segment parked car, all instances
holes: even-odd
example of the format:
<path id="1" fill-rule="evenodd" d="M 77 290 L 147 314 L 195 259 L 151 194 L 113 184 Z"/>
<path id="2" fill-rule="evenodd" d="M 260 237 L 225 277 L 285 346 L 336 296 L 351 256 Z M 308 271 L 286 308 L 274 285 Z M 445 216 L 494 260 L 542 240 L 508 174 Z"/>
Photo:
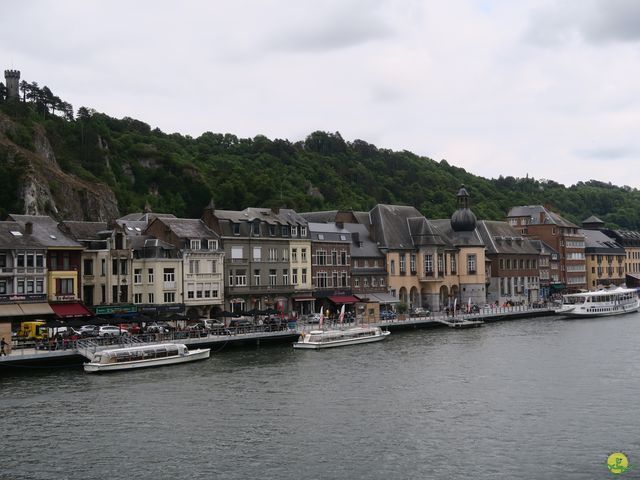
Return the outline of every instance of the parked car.
<path id="1" fill-rule="evenodd" d="M 396 313 L 392 311 L 381 311 L 380 314 L 381 320 L 395 320 L 397 317 Z"/>
<path id="2" fill-rule="evenodd" d="M 229 328 L 245 328 L 250 327 L 253 325 L 251 321 L 245 318 L 232 318 L 229 323 Z"/>
<path id="3" fill-rule="evenodd" d="M 411 313 L 412 316 L 428 316 L 430 313 L 431 312 L 427 309 L 422 307 L 417 307 L 413 309 Z"/>
<path id="4" fill-rule="evenodd" d="M 306 322 L 310 324 L 316 324 L 320 322 L 320 314 L 318 313 L 314 313 L 309 315 L 308 315 L 306 319 Z"/>
<path id="5" fill-rule="evenodd" d="M 141 329 L 139 325 L 137 324 L 119 324 L 118 327 L 122 329 L 127 331 L 132 334 L 137 334 L 141 333 Z"/>
<path id="6" fill-rule="evenodd" d="M 102 337 L 110 336 L 114 336 L 127 335 L 129 331 L 124 330 L 117 326 L 107 325 L 99 327 L 98 335 Z"/>
<path id="7" fill-rule="evenodd" d="M 84 325 L 79 328 L 78 332 L 81 337 L 95 337 L 99 335 L 99 327 L 95 325 Z"/>
<path id="8" fill-rule="evenodd" d="M 162 322 L 156 322 L 148 324 L 147 324 L 144 329 L 145 333 L 167 333 L 170 331 L 168 327 Z"/>

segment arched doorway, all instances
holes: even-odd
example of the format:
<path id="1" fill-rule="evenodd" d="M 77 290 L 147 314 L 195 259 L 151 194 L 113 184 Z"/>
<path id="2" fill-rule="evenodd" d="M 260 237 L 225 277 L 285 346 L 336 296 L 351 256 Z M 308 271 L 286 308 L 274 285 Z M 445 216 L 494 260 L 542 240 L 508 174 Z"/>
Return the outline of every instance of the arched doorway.
<path id="1" fill-rule="evenodd" d="M 445 307 L 449 306 L 449 291 L 447 286 L 443 285 L 440 289 L 439 294 L 439 304 L 438 308 L 440 309 L 444 309 Z"/>
<path id="2" fill-rule="evenodd" d="M 400 302 L 406 304 L 404 305 L 408 305 L 407 291 L 405 287 L 401 287 L 399 291 L 399 298 Z"/>
<path id="3" fill-rule="evenodd" d="M 410 291 L 410 299 L 409 308 L 412 309 L 416 307 L 420 306 L 420 301 L 418 293 L 418 289 L 416 287 L 412 287 Z"/>

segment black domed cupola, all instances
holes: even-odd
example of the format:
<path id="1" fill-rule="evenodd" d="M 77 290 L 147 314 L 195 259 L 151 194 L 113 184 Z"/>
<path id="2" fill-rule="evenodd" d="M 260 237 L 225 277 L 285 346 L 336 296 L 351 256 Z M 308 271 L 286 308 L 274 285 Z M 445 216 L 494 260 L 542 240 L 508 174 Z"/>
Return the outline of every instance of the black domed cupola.
<path id="1" fill-rule="evenodd" d="M 476 228 L 476 217 L 469 207 L 470 203 L 470 197 L 463 184 L 461 186 L 457 194 L 457 209 L 453 214 L 450 220 L 452 229 L 457 232 L 472 231 Z"/>

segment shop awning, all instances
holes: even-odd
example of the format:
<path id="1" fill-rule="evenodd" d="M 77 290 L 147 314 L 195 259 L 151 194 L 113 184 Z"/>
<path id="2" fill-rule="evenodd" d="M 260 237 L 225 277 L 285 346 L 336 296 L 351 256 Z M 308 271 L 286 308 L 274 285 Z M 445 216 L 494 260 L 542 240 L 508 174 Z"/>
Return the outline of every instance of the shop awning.
<path id="1" fill-rule="evenodd" d="M 69 303 L 67 304 L 50 304 L 53 311 L 59 318 L 80 317 L 88 317 L 93 316 L 82 304 L 78 303 Z"/>
<path id="2" fill-rule="evenodd" d="M 328 296 L 329 300 L 335 304 L 339 305 L 342 304 L 353 304 L 359 302 L 359 299 L 353 296 Z"/>
<path id="3" fill-rule="evenodd" d="M 393 304 L 398 303 L 400 302 L 399 298 L 393 296 L 393 295 L 386 293 L 376 293 L 374 294 L 368 294 L 371 301 L 372 300 L 377 301 L 382 304 Z"/>
<path id="4" fill-rule="evenodd" d="M 299 297 L 294 297 L 293 300 L 298 302 L 309 301 L 313 301 L 314 299 L 314 297 L 308 296 L 301 297 L 303 296 Z"/>
<path id="5" fill-rule="evenodd" d="M 19 304 L 8 304 L 6 305 L 0 305 L 0 317 L 22 316 L 24 314 L 18 305 Z"/>
<path id="6" fill-rule="evenodd" d="M 48 303 L 20 303 L 19 305 L 24 315 L 51 315 L 54 313 L 52 309 Z"/>

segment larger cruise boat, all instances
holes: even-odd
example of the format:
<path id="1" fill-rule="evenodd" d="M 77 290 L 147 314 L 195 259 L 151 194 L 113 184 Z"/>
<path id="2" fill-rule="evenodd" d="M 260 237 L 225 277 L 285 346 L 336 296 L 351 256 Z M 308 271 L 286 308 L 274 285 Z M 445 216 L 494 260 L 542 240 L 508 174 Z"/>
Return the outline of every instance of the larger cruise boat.
<path id="1" fill-rule="evenodd" d="M 183 344 L 164 343 L 164 344 L 141 345 L 132 347 L 104 350 L 96 352 L 90 362 L 84 364 L 84 372 L 105 372 L 167 365 L 187 362 L 209 358 L 211 349 L 202 349 L 190 350 Z"/>
<path id="2" fill-rule="evenodd" d="M 388 331 L 384 331 L 379 327 L 360 326 L 346 329 L 334 330 L 313 330 L 307 333 L 302 333 L 297 342 L 293 344 L 294 348 L 307 349 L 317 349 L 368 343 L 384 340 L 391 333 Z"/>
<path id="3" fill-rule="evenodd" d="M 571 317 L 588 317 L 609 316 L 638 311 L 640 308 L 640 300 L 636 289 L 620 288 L 564 295 L 561 307 L 555 310 L 555 313 Z"/>

